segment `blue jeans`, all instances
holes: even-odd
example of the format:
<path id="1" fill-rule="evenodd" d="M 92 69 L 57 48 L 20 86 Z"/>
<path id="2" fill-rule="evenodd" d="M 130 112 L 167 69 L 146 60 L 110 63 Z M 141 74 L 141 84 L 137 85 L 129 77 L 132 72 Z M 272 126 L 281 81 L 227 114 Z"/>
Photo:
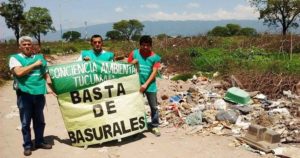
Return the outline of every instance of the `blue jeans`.
<path id="1" fill-rule="evenodd" d="M 151 112 L 151 126 L 154 127 L 158 127 L 159 125 L 159 111 L 157 107 L 157 93 L 155 92 L 145 92 L 145 94 L 147 98 L 150 108 Z"/>
<path id="2" fill-rule="evenodd" d="M 32 148 L 31 135 L 30 125 L 31 123 L 31 118 L 33 121 L 33 126 L 35 137 L 35 144 L 40 144 L 44 142 L 44 138 L 43 137 L 45 125 L 43 110 L 45 105 L 45 96 L 43 95 L 33 95 L 26 93 L 18 91 L 17 94 L 17 104 L 19 109 L 20 119 L 22 125 L 23 145 L 24 149 L 28 149 Z"/>

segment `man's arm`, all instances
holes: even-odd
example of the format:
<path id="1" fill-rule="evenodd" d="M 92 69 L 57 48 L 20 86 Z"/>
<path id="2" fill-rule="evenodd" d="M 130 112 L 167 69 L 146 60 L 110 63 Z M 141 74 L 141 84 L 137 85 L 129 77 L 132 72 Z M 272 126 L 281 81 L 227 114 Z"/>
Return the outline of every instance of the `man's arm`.
<path id="1" fill-rule="evenodd" d="M 44 77 L 46 81 L 47 85 L 47 92 L 50 94 L 54 94 L 52 95 L 57 96 L 55 92 L 54 93 L 53 88 L 51 78 L 49 74 L 47 73 L 45 73 Z"/>
<path id="2" fill-rule="evenodd" d="M 16 75 L 17 77 L 21 77 L 25 75 L 26 75 L 31 72 L 34 68 L 42 65 L 42 61 L 41 60 L 37 60 L 36 62 L 30 65 L 24 67 L 20 66 L 15 66 L 17 67 L 12 68 L 12 73 Z"/>
<path id="3" fill-rule="evenodd" d="M 155 78 L 158 71 L 158 68 L 157 67 L 153 67 L 152 72 L 148 79 L 147 80 L 140 88 L 140 92 L 142 93 L 146 90 L 149 85 Z"/>

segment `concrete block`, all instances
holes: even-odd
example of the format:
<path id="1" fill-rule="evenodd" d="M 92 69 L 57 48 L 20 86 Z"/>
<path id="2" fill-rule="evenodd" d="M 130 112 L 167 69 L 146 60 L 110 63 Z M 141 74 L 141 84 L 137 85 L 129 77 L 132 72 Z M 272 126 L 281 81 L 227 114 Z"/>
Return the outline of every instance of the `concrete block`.
<path id="1" fill-rule="evenodd" d="M 264 132 L 268 131 L 267 130 L 265 127 L 258 125 L 250 125 L 248 129 L 248 131 L 247 136 L 252 138 L 253 139 L 257 141 L 262 141 L 264 138 Z"/>
<path id="2" fill-rule="evenodd" d="M 264 141 L 265 141 L 272 144 L 275 143 L 279 143 L 280 141 L 280 134 L 272 130 L 267 130 L 264 134 Z"/>

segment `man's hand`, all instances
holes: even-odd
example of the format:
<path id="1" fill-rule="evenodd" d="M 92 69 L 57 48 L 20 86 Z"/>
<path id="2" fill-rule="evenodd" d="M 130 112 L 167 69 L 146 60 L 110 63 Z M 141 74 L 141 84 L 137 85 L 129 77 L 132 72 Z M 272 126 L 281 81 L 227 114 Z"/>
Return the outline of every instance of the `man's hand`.
<path id="1" fill-rule="evenodd" d="M 135 59 L 130 62 L 132 64 L 137 64 L 138 62 L 139 61 Z"/>
<path id="2" fill-rule="evenodd" d="M 89 61 L 91 59 L 88 57 L 84 57 L 83 60 L 85 61 Z"/>
<path id="3" fill-rule="evenodd" d="M 37 60 L 34 64 L 35 67 L 41 66 L 43 64 L 41 60 Z"/>
<path id="4" fill-rule="evenodd" d="M 147 89 L 148 85 L 144 84 L 140 87 L 140 92 L 143 93 L 145 93 L 143 92 Z"/>
<path id="5" fill-rule="evenodd" d="M 51 90 L 48 90 L 48 94 L 52 94 L 53 96 L 57 97 L 57 94 Z"/>

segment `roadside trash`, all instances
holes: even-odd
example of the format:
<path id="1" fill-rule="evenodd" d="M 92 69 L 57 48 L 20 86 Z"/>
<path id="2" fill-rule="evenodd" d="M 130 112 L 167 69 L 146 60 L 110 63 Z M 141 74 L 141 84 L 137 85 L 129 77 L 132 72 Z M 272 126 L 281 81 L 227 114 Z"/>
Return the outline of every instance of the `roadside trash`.
<path id="1" fill-rule="evenodd" d="M 230 109 L 226 111 L 219 111 L 221 112 L 217 113 L 216 118 L 218 121 L 227 121 L 233 124 L 235 124 L 236 121 L 239 115 L 238 112 L 237 112 L 233 110 Z"/>
<path id="2" fill-rule="evenodd" d="M 263 100 L 259 100 L 261 104 L 261 107 L 265 109 L 266 110 L 270 109 L 272 107 L 270 107 L 272 104 L 272 102 L 266 99 L 261 99 Z"/>
<path id="3" fill-rule="evenodd" d="M 192 108 L 191 109 L 192 112 L 201 111 L 205 110 L 206 108 L 205 104 L 198 104 L 198 105 Z"/>
<path id="4" fill-rule="evenodd" d="M 217 126 L 212 128 L 211 133 L 213 133 L 217 135 L 222 135 L 225 133 L 221 130 L 223 130 L 224 126 L 220 124 Z"/>
<path id="5" fill-rule="evenodd" d="M 164 80 L 161 84 L 165 88 L 160 90 L 159 101 L 161 108 L 161 116 L 162 124 L 159 126 L 175 127 L 175 129 L 181 127 L 186 130 L 186 134 L 204 134 L 229 135 L 239 137 L 240 146 L 248 146 L 249 150 L 263 155 L 272 152 L 272 149 L 278 148 L 281 142 L 285 147 L 292 143 L 300 143 L 300 96 L 296 96 L 295 90 L 291 91 L 280 91 L 283 97 L 275 99 L 271 96 L 267 96 L 268 92 L 254 91 L 247 92 L 238 87 L 230 87 L 230 83 L 210 80 L 203 77 L 194 77 L 185 81 L 168 81 Z M 251 128 L 251 123 L 260 124 Z M 224 91 L 224 87 L 229 89 Z M 288 98 L 294 96 L 297 98 Z"/>
<path id="6" fill-rule="evenodd" d="M 186 102 L 190 104 L 193 104 L 194 102 L 192 97 L 190 93 L 189 92 L 186 96 Z"/>
<path id="7" fill-rule="evenodd" d="M 282 114 L 288 116 L 290 116 L 290 113 L 287 108 L 276 108 L 278 109 L 273 109 L 268 112 L 270 114 L 268 115 L 276 114 L 279 113 L 277 114 Z"/>
<path id="8" fill-rule="evenodd" d="M 280 134 L 272 130 L 259 125 L 255 125 L 251 124 L 248 129 L 248 130 L 247 134 L 243 137 L 238 137 L 237 139 L 246 143 L 250 146 L 256 149 L 258 149 L 266 153 L 270 153 L 271 151 L 277 147 L 278 147 L 278 143 L 280 142 Z"/>
<path id="9" fill-rule="evenodd" d="M 252 103 L 252 100 L 250 99 L 250 95 L 245 91 L 236 87 L 231 87 L 233 88 L 229 88 L 226 93 L 224 99 L 231 102 L 239 104 L 248 104 Z"/>
<path id="10" fill-rule="evenodd" d="M 245 105 L 237 104 L 235 105 L 230 105 L 229 108 L 239 110 L 241 114 L 245 115 L 250 113 L 252 111 L 252 107 L 249 105 Z"/>
<path id="11" fill-rule="evenodd" d="M 243 117 L 241 116 L 240 115 L 237 119 L 235 124 L 236 126 L 241 128 L 245 130 L 246 129 L 248 129 L 251 124 L 250 122 L 244 122 L 242 121 Z"/>
<path id="12" fill-rule="evenodd" d="M 219 72 L 215 72 L 213 75 L 213 78 L 215 78 L 219 76 L 221 74 Z"/>
<path id="13" fill-rule="evenodd" d="M 182 97 L 179 95 L 174 95 L 176 96 L 171 96 L 169 101 L 172 103 L 176 103 L 177 104 L 183 102 Z"/>
<path id="14" fill-rule="evenodd" d="M 202 113 L 201 111 L 197 111 L 197 112 L 192 113 L 187 116 L 185 121 L 189 126 L 193 126 L 198 125 L 202 123 Z"/>
<path id="15" fill-rule="evenodd" d="M 174 111 L 177 115 L 177 117 L 178 115 L 181 119 L 182 115 L 180 111 L 176 105 L 174 104 L 169 106 L 168 105 L 167 110 L 169 110 Z"/>
<path id="16" fill-rule="evenodd" d="M 283 95 L 287 96 L 289 98 L 295 98 L 295 97 L 290 90 L 286 91 L 283 91 Z"/>
<path id="17" fill-rule="evenodd" d="M 227 103 L 222 99 L 217 99 L 217 101 L 216 99 L 214 103 L 213 106 L 214 104 L 214 109 L 219 110 L 226 110 L 227 106 Z"/>
<path id="18" fill-rule="evenodd" d="M 217 93 L 209 92 L 208 97 L 212 98 L 216 98 L 220 97 Z"/>
<path id="19" fill-rule="evenodd" d="M 254 98 L 263 100 L 267 99 L 267 96 L 266 96 L 262 94 L 256 94 L 258 95 L 254 96 Z"/>

